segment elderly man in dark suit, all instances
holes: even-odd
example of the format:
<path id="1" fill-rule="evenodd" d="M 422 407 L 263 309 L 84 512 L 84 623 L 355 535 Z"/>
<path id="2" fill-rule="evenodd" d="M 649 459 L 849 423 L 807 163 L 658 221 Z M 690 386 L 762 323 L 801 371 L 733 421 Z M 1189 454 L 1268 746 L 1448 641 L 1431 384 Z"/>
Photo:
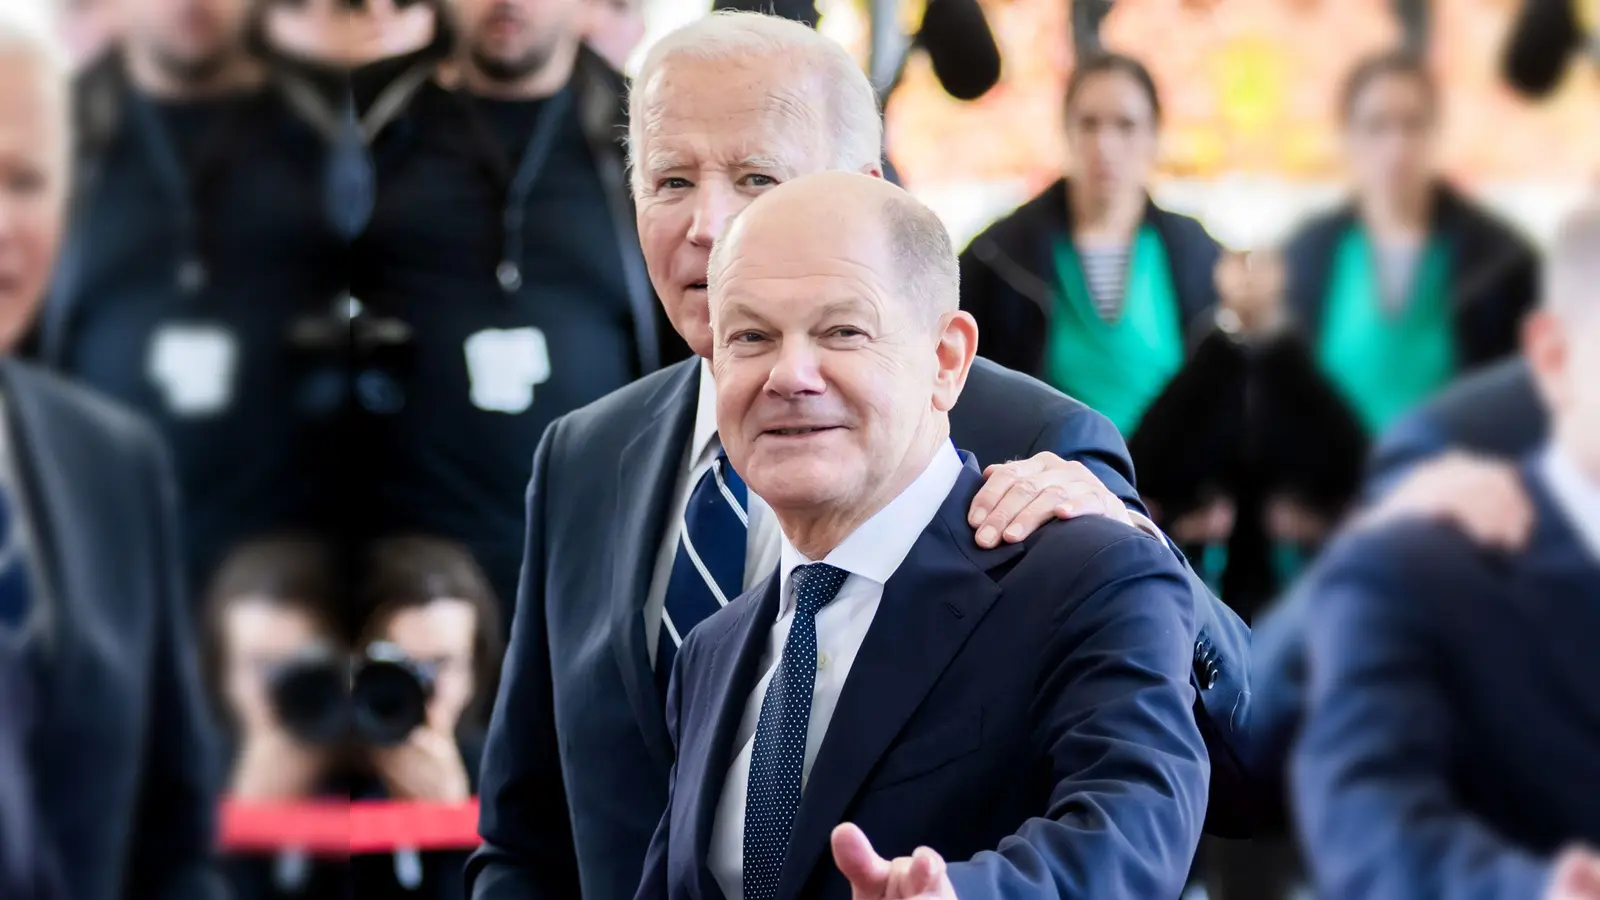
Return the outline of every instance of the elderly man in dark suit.
<path id="1" fill-rule="evenodd" d="M 654 46 L 632 93 L 630 148 L 641 243 L 654 287 L 675 328 L 701 358 L 664 369 L 553 423 L 540 443 L 528 491 L 527 543 L 513 632 L 483 763 L 481 832 L 486 844 L 469 865 L 468 879 L 477 898 L 583 897 L 604 900 L 632 897 L 650 837 L 664 807 L 672 752 L 663 711 L 665 677 L 681 639 L 704 617 L 769 574 L 778 566 L 778 533 L 770 511 L 754 497 L 731 519 L 714 515 L 723 486 L 714 479 L 720 452 L 705 283 L 709 250 L 731 216 L 772 186 L 809 172 L 837 169 L 880 175 L 881 121 L 870 84 L 840 45 L 797 23 L 751 13 L 716 14 L 679 30 Z M 1143 519 L 1125 449 L 1109 421 L 1037 381 L 979 361 L 951 418 L 954 437 L 984 465 L 999 464 L 968 511 L 978 544 L 988 548 L 1020 539 L 1056 513 L 1097 512 L 1126 522 Z M 1227 770 L 1231 743 L 1248 704 L 1247 629 L 1202 588 L 1191 644 L 1199 720 L 1218 772 Z M 1219 783 L 1210 813 L 1222 822 L 1231 796 Z"/>
<path id="2" fill-rule="evenodd" d="M 1204 819 L 1209 765 L 1192 713 L 1188 641 L 1194 602 L 1179 564 L 1159 541 L 1126 525 L 1093 519 L 1046 525 L 1029 541 L 986 551 L 968 538 L 964 512 L 981 478 L 952 444 L 948 414 L 963 389 L 978 339 L 976 322 L 959 308 L 956 255 L 938 218 L 896 187 L 857 173 L 821 173 L 778 187 L 745 210 L 712 256 L 710 285 L 718 414 L 731 471 L 773 510 L 784 533 L 779 571 L 708 619 L 682 646 L 666 703 L 677 754 L 669 805 L 647 859 L 639 900 L 722 896 L 735 900 L 873 897 L 1172 898 L 1182 891 Z M 879 858 L 863 833 L 903 868 Z"/>
<path id="3" fill-rule="evenodd" d="M 1588 210 L 1566 224 L 1551 253 L 1544 308 L 1530 327 L 1526 356 L 1553 417 L 1550 441 L 1525 459 L 1520 475 L 1534 509 L 1532 538 L 1520 553 L 1487 551 L 1456 529 L 1412 520 L 1362 532 L 1333 550 L 1309 586 L 1309 712 L 1292 767 L 1296 814 L 1321 897 L 1372 900 L 1600 898 L 1600 806 L 1591 787 L 1600 782 L 1600 659 L 1592 650 L 1600 625 L 1600 294 L 1600 212 Z"/>
<path id="4" fill-rule="evenodd" d="M 37 860 L 56 857 L 65 895 L 76 900 L 198 900 L 221 896 L 211 859 L 214 839 L 214 752 L 206 724 L 182 582 L 182 558 L 174 521 L 174 483 L 163 451 L 153 433 L 127 412 L 17 361 L 0 358 L 0 629 L 18 648 L 20 680 L 6 683 L 35 714 L 25 740 L 24 764 L 32 779 Z M 41 26 L 27 24 L 24 4 L 0 3 L 0 349 L 13 347 L 37 308 L 59 245 L 67 179 L 67 67 Z"/>

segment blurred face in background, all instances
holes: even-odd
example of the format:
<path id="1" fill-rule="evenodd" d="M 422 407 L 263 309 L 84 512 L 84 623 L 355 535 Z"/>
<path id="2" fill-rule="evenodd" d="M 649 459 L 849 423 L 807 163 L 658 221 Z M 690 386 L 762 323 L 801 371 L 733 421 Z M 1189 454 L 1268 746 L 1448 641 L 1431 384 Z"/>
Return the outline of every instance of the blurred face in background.
<path id="1" fill-rule="evenodd" d="M 1376 76 L 1354 94 L 1347 112 L 1344 137 L 1347 160 L 1358 192 L 1379 196 L 1418 191 L 1430 184 L 1433 174 L 1437 118 L 1434 99 L 1426 83 L 1410 73 L 1389 73 Z"/>
<path id="2" fill-rule="evenodd" d="M 246 10 L 244 0 L 116 0 L 121 36 L 130 50 L 144 55 L 169 78 L 183 83 L 208 81 L 232 63 L 240 49 Z"/>
<path id="3" fill-rule="evenodd" d="M 422 605 L 404 607 L 389 615 L 381 633 L 381 638 L 396 645 L 411 659 L 433 665 L 435 672 L 435 688 L 427 709 L 428 727 L 443 734 L 452 734 L 476 693 L 474 651 L 478 625 L 476 610 L 470 600 L 439 598 Z"/>
<path id="4" fill-rule="evenodd" d="M 65 78 L 51 75 L 49 66 L 22 53 L 0 52 L 0 350 L 10 351 L 30 324 L 46 290 L 62 235 L 68 175 L 68 144 Z"/>
<path id="5" fill-rule="evenodd" d="M 494 81 L 517 81 L 544 69 L 563 43 L 573 37 L 581 28 L 585 0 L 456 0 L 470 59 L 479 71 Z"/>
<path id="6" fill-rule="evenodd" d="M 266 41 L 275 51 L 288 56 L 341 68 L 354 68 L 420 51 L 433 41 L 438 24 L 435 6 L 423 0 L 365 0 L 354 6 L 347 0 L 266 0 L 268 6 L 264 22 Z"/>
<path id="7" fill-rule="evenodd" d="M 645 23 L 638 0 L 586 0 L 584 35 L 587 44 L 610 63 L 618 71 L 624 71 L 634 50 L 642 39 L 645 31 Z"/>
<path id="8" fill-rule="evenodd" d="M 328 639 L 329 634 L 305 606 L 266 597 L 246 596 L 229 601 L 220 625 L 223 654 L 222 688 L 225 701 L 246 734 L 258 734 L 278 727 L 269 694 L 269 681 L 274 669 L 294 658 L 296 654 Z"/>
<path id="9" fill-rule="evenodd" d="M 1127 192 L 1144 190 L 1156 162 L 1158 147 L 1158 126 L 1155 107 L 1147 90 L 1134 76 L 1120 71 L 1104 71 L 1087 76 L 1069 103 L 1066 113 L 1066 134 L 1069 151 L 1069 174 L 1076 188 L 1100 197 L 1114 196 Z"/>

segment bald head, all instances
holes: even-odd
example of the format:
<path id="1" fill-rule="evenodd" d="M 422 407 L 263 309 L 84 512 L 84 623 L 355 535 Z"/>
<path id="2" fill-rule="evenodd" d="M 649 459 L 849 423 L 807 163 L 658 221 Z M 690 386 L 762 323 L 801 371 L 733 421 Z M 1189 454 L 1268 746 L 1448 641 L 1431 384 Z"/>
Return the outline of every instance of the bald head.
<path id="1" fill-rule="evenodd" d="M 735 257 L 767 248 L 787 255 L 803 245 L 826 255 L 852 244 L 861 250 L 874 245 L 888 265 L 885 274 L 896 287 L 900 300 L 914 304 L 930 325 L 959 308 L 959 261 L 948 231 L 934 212 L 902 189 L 882 179 L 850 172 L 824 172 L 803 177 L 764 193 L 733 220 L 726 235 L 713 249 L 707 279 L 714 299 L 722 273 Z"/>

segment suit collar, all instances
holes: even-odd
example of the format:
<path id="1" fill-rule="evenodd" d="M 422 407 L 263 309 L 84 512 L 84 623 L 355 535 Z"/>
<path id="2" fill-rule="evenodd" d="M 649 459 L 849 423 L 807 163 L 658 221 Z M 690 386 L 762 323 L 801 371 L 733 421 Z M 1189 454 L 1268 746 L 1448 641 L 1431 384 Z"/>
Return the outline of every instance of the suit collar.
<path id="1" fill-rule="evenodd" d="M 1585 475 L 1576 462 L 1558 443 L 1552 442 L 1540 461 L 1538 474 L 1552 501 L 1572 528 L 1579 543 L 1587 549 L 1591 560 L 1600 566 L 1600 486 Z"/>
<path id="2" fill-rule="evenodd" d="M 627 693 L 650 750 L 664 766 L 671 766 L 672 753 L 661 702 L 649 661 L 642 612 L 650 587 L 650 580 L 666 528 L 668 510 L 684 460 L 684 451 L 692 425 L 701 370 L 693 359 L 673 367 L 645 403 L 646 417 L 621 454 L 617 474 L 617 508 L 612 511 L 612 641 Z"/>
<path id="3" fill-rule="evenodd" d="M 37 601 L 43 606 L 37 623 L 46 648 L 58 643 L 61 632 L 55 619 L 62 616 L 73 622 L 72 597 L 88 596 L 80 582 L 81 567 L 62 564 L 73 543 L 66 537 L 84 532 L 73 519 L 78 507 L 65 501 L 70 494 L 63 467 L 50 463 L 50 448 L 58 443 L 52 439 L 53 419 L 39 406 L 37 392 L 28 388 L 28 380 L 34 377 L 23 365 L 7 357 L 0 357 L 0 394 L 4 394 L 3 422 L 15 485 L 9 486 L 20 500 L 30 531 L 30 572 Z"/>
<path id="4" fill-rule="evenodd" d="M 828 848 L 832 828 L 849 818 L 849 809 L 880 758 L 886 753 L 1001 593 L 993 572 L 1023 553 L 1022 544 L 1007 544 L 991 551 L 977 547 L 966 518 L 970 503 L 984 480 L 969 455 L 958 479 L 932 522 L 923 530 L 903 564 L 888 581 L 879 608 L 853 666 L 815 762 L 796 819 L 780 881 L 779 900 L 797 899 Z M 765 630 L 751 629 L 746 638 L 763 639 Z"/>

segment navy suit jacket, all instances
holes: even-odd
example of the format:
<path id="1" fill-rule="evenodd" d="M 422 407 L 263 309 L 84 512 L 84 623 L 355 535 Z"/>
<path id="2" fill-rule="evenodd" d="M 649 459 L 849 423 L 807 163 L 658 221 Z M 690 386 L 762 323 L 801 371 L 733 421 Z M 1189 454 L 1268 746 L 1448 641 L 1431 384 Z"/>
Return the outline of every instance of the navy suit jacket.
<path id="1" fill-rule="evenodd" d="M 0 362 L 0 393 L 6 405 L 8 433 L 36 543 L 31 575 L 47 585 L 48 621 L 30 652 L 36 719 L 27 743 L 44 845 L 59 861 L 67 895 L 76 900 L 198 900 L 223 896 L 215 860 L 216 753 L 199 675 L 176 522 L 175 484 L 164 450 L 150 428 L 113 404 L 12 359 Z"/>
<path id="2" fill-rule="evenodd" d="M 1600 563 L 1583 547 L 1531 463 L 1523 472 L 1539 517 L 1529 550 L 1514 556 L 1485 551 L 1445 526 L 1409 522 L 1343 540 L 1319 568 L 1309 619 L 1309 714 L 1291 766 L 1297 816 L 1321 896 L 1333 900 L 1522 900 L 1541 896 L 1551 856 L 1569 841 L 1600 842 L 1600 653 Z"/>
<path id="3" fill-rule="evenodd" d="M 1095 518 L 1048 524 L 1026 542 L 989 551 L 975 545 L 965 515 L 983 480 L 970 459 L 958 482 L 887 584 L 807 780 L 778 887 L 778 900 L 850 899 L 852 890 L 833 863 L 829 834 L 841 820 L 859 824 L 882 856 L 893 858 L 930 845 L 953 863 L 949 874 L 959 896 L 977 898 L 1176 898 L 1184 886 L 1204 821 L 1209 768 L 1205 747 L 1191 711 L 1190 652 L 1194 601 L 1180 564 L 1160 542 L 1117 523 Z M 760 675 L 759 664 L 780 604 L 776 573 L 695 628 L 682 644 L 668 698 L 668 720 L 677 751 L 668 804 L 647 858 L 638 900 L 719 900 L 723 896 L 706 865 L 713 823 L 732 759 L 735 732 Z"/>
<path id="4" fill-rule="evenodd" d="M 626 900 L 634 896 L 644 855 L 665 805 L 673 752 L 648 656 L 642 610 L 694 422 L 700 367 L 696 358 L 657 372 L 551 424 L 536 452 L 529 487 L 525 554 L 517 607 L 483 762 L 480 831 L 486 842 L 468 864 L 468 887 L 476 898 Z M 1036 380 L 979 358 L 952 414 L 953 439 L 987 465 L 1050 451 L 1082 462 L 1132 507 L 1139 508 L 1125 446 L 1110 421 Z M 1218 773 L 1232 773 L 1230 743 L 1241 729 L 1248 698 L 1248 630 L 1227 608 L 1205 593 L 1193 641 L 1204 709 L 1199 718 Z M 1226 804 L 1220 784 L 1212 795 Z"/>

